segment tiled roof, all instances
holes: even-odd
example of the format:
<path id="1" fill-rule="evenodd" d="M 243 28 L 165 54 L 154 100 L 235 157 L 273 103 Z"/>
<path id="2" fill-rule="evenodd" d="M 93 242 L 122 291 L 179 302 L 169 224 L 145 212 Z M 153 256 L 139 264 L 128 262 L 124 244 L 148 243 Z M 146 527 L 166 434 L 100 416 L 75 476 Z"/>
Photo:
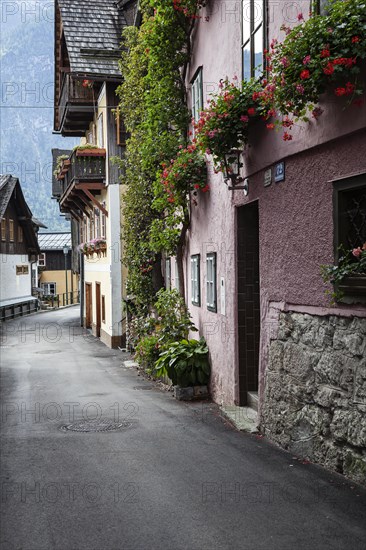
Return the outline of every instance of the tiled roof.
<path id="1" fill-rule="evenodd" d="M 17 178 L 15 178 L 10 175 L 0 175 L 0 218 L 3 218 L 8 205 L 17 182 Z"/>
<path id="2" fill-rule="evenodd" d="M 45 227 L 41 222 L 33 218 L 31 210 L 25 200 L 21 186 L 18 178 L 8 175 L 0 175 L 0 218 L 3 218 L 9 204 L 13 197 L 14 204 L 17 216 L 23 228 L 26 240 L 28 252 L 32 254 L 39 253 L 39 250 L 36 231 L 38 230 L 38 227 Z"/>
<path id="3" fill-rule="evenodd" d="M 58 0 L 70 63 L 70 69 L 73 74 L 114 77 L 121 77 L 118 63 L 122 31 L 123 27 L 127 24 L 124 16 L 117 6 L 116 0 Z"/>
<path id="4" fill-rule="evenodd" d="M 71 232 L 64 232 L 62 233 L 38 233 L 38 241 L 41 251 L 54 250 L 62 250 L 66 246 L 71 249 L 72 245 L 71 240 Z"/>

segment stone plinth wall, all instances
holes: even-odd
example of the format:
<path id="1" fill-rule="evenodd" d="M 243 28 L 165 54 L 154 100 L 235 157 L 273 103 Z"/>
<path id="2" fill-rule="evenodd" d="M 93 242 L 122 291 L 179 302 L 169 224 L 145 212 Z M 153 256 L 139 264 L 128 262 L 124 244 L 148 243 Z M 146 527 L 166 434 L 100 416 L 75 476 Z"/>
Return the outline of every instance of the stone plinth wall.
<path id="1" fill-rule="evenodd" d="M 277 339 L 271 341 L 261 417 L 261 427 L 266 436 L 296 454 L 341 473 L 358 482 L 366 484 L 366 319 L 331 316 L 324 317 L 290 312 L 280 314 L 280 323 Z"/>

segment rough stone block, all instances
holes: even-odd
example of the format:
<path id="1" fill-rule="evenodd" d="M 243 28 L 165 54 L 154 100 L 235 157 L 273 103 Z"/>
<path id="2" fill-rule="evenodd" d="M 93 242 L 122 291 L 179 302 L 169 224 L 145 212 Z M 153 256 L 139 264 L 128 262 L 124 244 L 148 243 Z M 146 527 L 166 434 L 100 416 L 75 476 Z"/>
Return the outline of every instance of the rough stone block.
<path id="1" fill-rule="evenodd" d="M 346 449 L 343 464 L 343 473 L 347 476 L 353 479 L 359 483 L 366 485 L 366 456 L 356 452 L 352 449 Z"/>
<path id="2" fill-rule="evenodd" d="M 283 370 L 283 364 L 284 344 L 278 340 L 272 342 L 270 348 L 269 355 L 268 368 L 269 370 L 278 372 Z"/>
<path id="3" fill-rule="evenodd" d="M 319 386 L 315 389 L 314 396 L 314 401 L 319 405 L 324 408 L 334 409 L 336 407 L 348 407 L 351 395 L 343 390 L 339 388 L 335 388 L 327 386 Z"/>
<path id="4" fill-rule="evenodd" d="M 366 360 L 364 360 L 358 364 L 355 370 L 354 383 L 353 400 L 354 404 L 359 405 L 366 406 Z"/>
<path id="5" fill-rule="evenodd" d="M 194 386 L 194 397 L 198 398 L 199 397 L 206 397 L 210 394 L 209 393 L 207 385 L 202 385 L 204 386 Z"/>
<path id="6" fill-rule="evenodd" d="M 173 394 L 176 399 L 179 400 L 189 400 L 193 399 L 194 395 L 194 388 L 192 387 L 185 387 L 185 388 L 178 386 L 174 386 L 173 390 Z"/>
<path id="7" fill-rule="evenodd" d="M 300 380 L 307 380 L 314 376 L 313 370 L 319 359 L 319 354 L 302 346 L 291 343 L 284 344 L 285 345 L 283 366 L 284 364 L 284 370 Z"/>
<path id="8" fill-rule="evenodd" d="M 357 367 L 357 362 L 351 359 L 339 351 L 327 351 L 322 354 L 320 360 L 314 368 L 316 375 L 316 380 L 321 384 L 328 384 L 340 387 L 345 390 L 348 390 L 353 383 L 354 376 L 354 372 Z"/>
<path id="9" fill-rule="evenodd" d="M 330 427 L 331 433 L 336 440 L 346 442 L 356 447 L 366 448 L 366 418 L 365 414 L 357 410 L 339 410 L 341 409 L 335 411 L 332 422 Z"/>

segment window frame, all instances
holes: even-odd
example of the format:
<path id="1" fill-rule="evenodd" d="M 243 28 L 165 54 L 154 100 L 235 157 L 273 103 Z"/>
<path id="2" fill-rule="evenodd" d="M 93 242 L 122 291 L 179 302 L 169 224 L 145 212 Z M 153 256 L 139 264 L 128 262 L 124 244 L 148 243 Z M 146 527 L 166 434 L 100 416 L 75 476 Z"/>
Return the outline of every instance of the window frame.
<path id="1" fill-rule="evenodd" d="M 104 121 L 103 112 L 101 112 L 98 117 L 97 122 L 97 127 L 98 131 L 97 136 L 98 144 L 97 144 L 99 148 L 104 148 Z"/>
<path id="2" fill-rule="evenodd" d="M 268 46 L 268 0 L 241 0 L 241 49 L 242 53 L 241 57 L 242 71 L 242 81 L 248 80 L 251 78 L 256 78 L 260 79 L 264 74 L 266 70 L 266 59 L 264 53 Z M 262 43 L 262 60 L 260 74 L 256 74 L 255 57 L 255 36 L 261 27 L 263 32 Z M 244 4 L 250 4 L 250 36 L 244 41 Z M 244 62 L 244 54 L 245 48 L 249 43 L 249 61 L 250 63 L 249 78 L 245 79 Z M 255 7 L 260 1 L 262 5 L 262 16 L 260 24 L 254 21 L 255 13 Z"/>
<path id="3" fill-rule="evenodd" d="M 333 238 L 334 258 L 336 263 L 338 263 L 339 257 L 339 253 L 338 249 L 342 242 L 342 229 L 340 221 L 340 214 L 339 210 L 340 206 L 340 196 L 343 192 L 348 191 L 356 190 L 366 186 L 366 173 L 361 175 L 343 179 L 332 182 L 333 184 L 333 219 L 334 229 Z"/>
<path id="4" fill-rule="evenodd" d="M 199 308 L 201 305 L 201 287 L 200 264 L 200 254 L 191 255 L 191 303 Z M 193 267 L 196 263 L 196 278 L 194 278 L 194 271 Z M 196 283 L 196 293 L 194 290 L 194 286 Z"/>
<path id="5" fill-rule="evenodd" d="M 170 257 L 165 259 L 165 286 L 166 290 L 171 290 L 171 259 Z"/>
<path id="6" fill-rule="evenodd" d="M 27 265 L 16 265 L 16 276 L 27 275 L 29 274 L 29 266 Z"/>
<path id="7" fill-rule="evenodd" d="M 191 110 L 192 118 L 196 122 L 198 122 L 201 113 L 204 107 L 203 92 L 203 66 L 200 66 L 196 71 L 191 81 Z M 198 100 L 195 99 L 198 90 Z"/>
<path id="8" fill-rule="evenodd" d="M 44 291 L 44 295 L 45 294 L 48 296 L 56 296 L 57 294 L 56 289 L 57 291 L 57 283 L 55 282 L 44 282 L 46 283 L 41 283 L 41 287 Z M 50 286 L 53 285 L 54 285 L 54 293 L 50 292 Z M 49 290 L 48 291 L 46 294 L 45 289 Z"/>
<path id="9" fill-rule="evenodd" d="M 14 221 L 13 219 L 9 219 L 9 242 L 13 243 L 15 242 L 14 225 Z"/>
<path id="10" fill-rule="evenodd" d="M 37 263 L 38 267 L 46 267 L 46 254 L 47 253 L 41 252 L 38 257 Z"/>
<path id="11" fill-rule="evenodd" d="M 212 312 L 217 312 L 217 252 L 211 252 L 206 254 L 206 299 L 207 309 Z M 209 264 L 212 260 L 212 281 L 209 277 Z M 210 289 L 212 288 L 212 293 L 213 293 L 211 302 L 209 299 L 211 299 L 210 293 L 211 295 Z"/>
<path id="12" fill-rule="evenodd" d="M 6 218 L 2 218 L 4 219 L 1 219 L 1 240 L 2 242 L 6 242 L 7 230 L 7 222 Z"/>
<path id="13" fill-rule="evenodd" d="M 18 229 L 18 236 L 17 234 L 18 239 L 18 243 L 20 243 L 20 244 L 24 242 L 24 233 L 22 228 L 19 224 Z"/>

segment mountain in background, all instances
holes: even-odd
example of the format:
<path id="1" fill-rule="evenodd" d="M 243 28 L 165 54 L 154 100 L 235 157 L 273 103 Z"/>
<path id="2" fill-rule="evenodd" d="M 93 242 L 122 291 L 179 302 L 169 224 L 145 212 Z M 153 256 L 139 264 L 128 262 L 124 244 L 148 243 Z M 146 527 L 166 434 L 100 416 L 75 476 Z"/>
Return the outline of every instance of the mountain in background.
<path id="1" fill-rule="evenodd" d="M 2 13 L 0 51 L 1 102 L 0 107 L 0 173 L 9 173 L 19 178 L 26 199 L 34 215 L 38 218 L 52 231 L 67 230 L 69 225 L 60 214 L 57 202 L 51 198 L 52 170 L 51 148 L 71 149 L 79 140 L 53 135 L 54 56 L 54 28 L 52 4 L 48 2 L 43 4 L 38 2 L 9 3 L 14 13 Z M 23 6 L 28 4 L 28 11 L 22 13 Z"/>

